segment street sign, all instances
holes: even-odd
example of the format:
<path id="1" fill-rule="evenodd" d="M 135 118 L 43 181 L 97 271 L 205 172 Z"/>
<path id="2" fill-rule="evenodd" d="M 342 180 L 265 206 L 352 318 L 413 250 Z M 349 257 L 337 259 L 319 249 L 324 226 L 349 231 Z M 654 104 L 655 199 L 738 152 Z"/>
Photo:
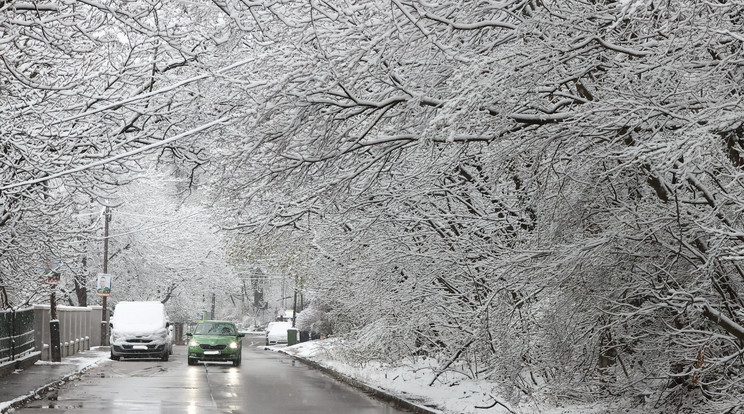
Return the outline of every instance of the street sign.
<path id="1" fill-rule="evenodd" d="M 61 274 L 60 263 L 59 261 L 47 261 L 44 266 L 40 268 L 41 272 L 45 275 L 45 279 L 42 282 L 42 284 L 50 284 L 55 285 L 59 283 Z"/>
<path id="2" fill-rule="evenodd" d="M 206 316 L 207 311 L 202 311 L 197 313 L 197 318 L 195 318 L 199 321 L 203 321 L 207 319 Z"/>

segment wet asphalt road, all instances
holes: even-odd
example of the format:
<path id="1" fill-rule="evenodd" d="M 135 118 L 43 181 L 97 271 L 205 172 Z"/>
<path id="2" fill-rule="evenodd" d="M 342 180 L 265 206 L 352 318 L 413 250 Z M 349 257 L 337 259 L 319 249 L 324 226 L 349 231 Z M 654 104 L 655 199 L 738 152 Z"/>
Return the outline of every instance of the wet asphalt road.
<path id="1" fill-rule="evenodd" d="M 185 346 L 177 346 L 168 362 L 153 360 L 133 360 L 109 361 L 89 371 L 79 380 L 70 382 L 45 399 L 32 402 L 16 412 L 25 414 L 36 413 L 187 413 L 191 414 L 210 413 L 282 414 L 301 413 L 305 414 L 324 413 L 387 414 L 404 413 L 353 388 L 284 355 L 261 349 L 262 337 L 245 337 L 243 345 L 242 365 L 236 368 L 229 364 L 216 363 L 187 366 Z"/>

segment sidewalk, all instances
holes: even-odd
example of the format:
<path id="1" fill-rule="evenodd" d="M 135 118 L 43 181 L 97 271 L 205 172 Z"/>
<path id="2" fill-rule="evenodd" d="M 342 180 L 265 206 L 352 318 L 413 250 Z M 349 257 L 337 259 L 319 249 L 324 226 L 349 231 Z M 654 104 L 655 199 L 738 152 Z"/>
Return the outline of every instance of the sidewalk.
<path id="1" fill-rule="evenodd" d="M 34 399 L 38 398 L 38 395 L 58 386 L 104 361 L 109 359 L 109 347 L 95 347 L 90 350 L 81 352 L 72 356 L 62 358 L 62 362 L 54 363 L 46 361 L 38 361 L 34 364 L 24 369 L 17 370 L 0 378 L 0 413 L 5 413 Z"/>

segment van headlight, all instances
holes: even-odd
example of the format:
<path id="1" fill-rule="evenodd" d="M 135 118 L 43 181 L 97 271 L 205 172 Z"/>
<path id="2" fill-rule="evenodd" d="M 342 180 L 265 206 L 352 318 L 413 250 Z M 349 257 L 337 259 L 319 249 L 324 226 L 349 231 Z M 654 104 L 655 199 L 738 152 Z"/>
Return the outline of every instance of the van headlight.
<path id="1" fill-rule="evenodd" d="M 232 349 L 237 349 L 238 347 L 238 346 L 237 342 L 234 341 L 230 343 L 229 346 Z"/>

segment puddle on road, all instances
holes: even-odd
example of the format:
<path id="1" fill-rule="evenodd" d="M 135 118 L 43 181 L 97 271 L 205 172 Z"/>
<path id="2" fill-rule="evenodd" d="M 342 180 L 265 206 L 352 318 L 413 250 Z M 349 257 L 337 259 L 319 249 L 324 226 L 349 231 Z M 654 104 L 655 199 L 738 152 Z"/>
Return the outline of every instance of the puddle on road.
<path id="1" fill-rule="evenodd" d="M 152 361 L 141 361 L 120 361 L 107 367 L 105 371 L 100 374 L 101 378 L 112 377 L 151 377 L 168 371 L 168 367 L 161 365 L 150 365 Z M 149 364 L 145 366 L 141 366 L 143 362 Z"/>
<path id="2" fill-rule="evenodd" d="M 67 411 L 73 409 L 82 409 L 83 407 L 83 403 L 81 402 L 74 404 L 60 404 L 56 402 L 54 402 L 49 404 L 49 405 L 45 407 L 40 407 L 45 409 L 54 410 L 58 410 Z M 32 406 L 28 406 L 32 408 L 34 407 Z"/>
<path id="3" fill-rule="evenodd" d="M 48 410 L 55 410 L 66 411 L 83 408 L 83 401 L 59 401 L 59 389 L 56 388 L 49 390 L 43 398 L 39 400 L 31 402 L 25 406 L 23 408 Z"/>

